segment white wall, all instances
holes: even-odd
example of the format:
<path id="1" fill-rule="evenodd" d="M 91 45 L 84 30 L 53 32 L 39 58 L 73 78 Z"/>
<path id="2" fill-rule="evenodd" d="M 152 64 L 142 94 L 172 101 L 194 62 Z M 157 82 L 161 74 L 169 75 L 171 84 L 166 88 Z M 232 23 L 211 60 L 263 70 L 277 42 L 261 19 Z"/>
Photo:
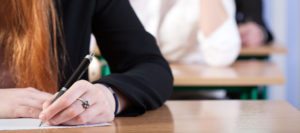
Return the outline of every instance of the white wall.
<path id="1" fill-rule="evenodd" d="M 285 47 L 289 48 L 288 49 L 288 54 L 285 56 L 275 55 L 277 56 L 272 56 L 271 60 L 277 63 L 281 68 L 284 72 L 286 79 L 286 84 L 283 86 L 273 86 L 269 89 L 269 93 L 270 99 L 283 99 L 288 101 L 292 104 L 300 109 L 300 37 L 300 25 L 300 0 L 265 0 L 266 12 L 266 18 L 268 21 L 277 41 L 282 43 Z"/>
<path id="2" fill-rule="evenodd" d="M 280 44 L 286 47 L 287 47 L 286 42 L 286 26 L 285 28 L 286 22 L 286 1 L 284 0 L 266 0 L 264 1 L 265 9 L 265 17 L 269 26 L 273 33 L 275 38 L 276 42 L 280 42 Z M 286 99 L 285 94 L 286 96 L 286 90 L 285 85 L 280 85 L 282 86 L 270 86 L 268 90 L 269 94 L 269 98 L 273 100 L 275 99 L 278 100 L 282 100 Z M 284 74 L 286 78 L 287 78 L 285 70 L 285 60 L 286 56 L 280 55 L 272 55 L 271 57 L 271 61 L 275 62 L 280 68 Z"/>

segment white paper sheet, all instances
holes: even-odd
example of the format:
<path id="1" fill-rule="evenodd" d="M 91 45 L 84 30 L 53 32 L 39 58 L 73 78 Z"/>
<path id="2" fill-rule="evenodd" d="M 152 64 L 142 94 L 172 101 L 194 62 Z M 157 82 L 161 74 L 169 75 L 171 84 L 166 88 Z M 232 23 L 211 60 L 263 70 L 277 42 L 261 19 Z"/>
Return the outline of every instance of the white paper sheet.
<path id="1" fill-rule="evenodd" d="M 102 126 L 106 126 L 111 125 L 110 123 L 106 123 L 94 124 L 88 125 L 70 126 L 52 126 L 44 125 L 41 127 L 39 127 L 39 125 L 41 121 L 38 119 L 0 119 L 0 131 L 3 130 L 25 130 L 42 129 L 59 128 L 70 128 L 87 127 L 94 127 L 98 126 L 98 127 Z"/>

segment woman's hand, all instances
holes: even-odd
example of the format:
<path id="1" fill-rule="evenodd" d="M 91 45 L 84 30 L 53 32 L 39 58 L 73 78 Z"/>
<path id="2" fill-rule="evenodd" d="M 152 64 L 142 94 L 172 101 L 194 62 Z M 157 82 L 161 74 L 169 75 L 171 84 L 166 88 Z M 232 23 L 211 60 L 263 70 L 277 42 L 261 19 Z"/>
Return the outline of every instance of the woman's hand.
<path id="1" fill-rule="evenodd" d="M 262 28 L 257 24 L 253 22 L 247 22 L 247 23 L 239 25 L 239 30 L 241 37 L 242 43 L 244 47 L 258 47 L 264 44 L 265 36 L 265 34 Z"/>
<path id="2" fill-rule="evenodd" d="M 98 84 L 92 84 L 87 81 L 81 80 L 73 84 L 61 97 L 57 99 L 54 103 L 50 104 L 53 98 L 49 99 L 48 101 L 44 103 L 42 112 L 40 115 L 40 119 L 44 122 L 46 122 L 51 125 L 71 125 L 92 124 L 104 122 L 111 122 L 114 118 L 115 104 L 115 100 L 112 93 L 104 85 Z M 82 106 L 82 102 L 78 100 L 77 101 L 78 97 L 89 102 L 89 108 L 85 109 Z"/>
<path id="3" fill-rule="evenodd" d="M 39 115 L 42 110 L 42 105 L 45 101 L 51 97 L 52 97 L 52 95 L 38 90 L 33 88 L 18 88 L 14 89 L 0 89 L 0 98 L 1 96 L 0 105 L 0 118 L 38 118 Z"/>

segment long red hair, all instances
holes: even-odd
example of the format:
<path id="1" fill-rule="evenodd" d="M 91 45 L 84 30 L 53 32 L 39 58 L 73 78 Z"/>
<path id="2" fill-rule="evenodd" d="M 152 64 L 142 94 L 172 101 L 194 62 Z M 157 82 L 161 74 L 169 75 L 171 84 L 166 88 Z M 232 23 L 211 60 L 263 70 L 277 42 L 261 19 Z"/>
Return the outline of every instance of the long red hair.
<path id="1" fill-rule="evenodd" d="M 34 87 L 40 90 L 48 92 L 56 92 L 58 85 L 58 72 L 59 74 L 57 47 L 56 39 L 57 35 L 57 18 L 55 6 L 52 0 L 0 0 L 0 45 L 4 52 L 4 61 L 8 66 L 9 69 L 14 76 L 14 80 L 17 88 Z"/>

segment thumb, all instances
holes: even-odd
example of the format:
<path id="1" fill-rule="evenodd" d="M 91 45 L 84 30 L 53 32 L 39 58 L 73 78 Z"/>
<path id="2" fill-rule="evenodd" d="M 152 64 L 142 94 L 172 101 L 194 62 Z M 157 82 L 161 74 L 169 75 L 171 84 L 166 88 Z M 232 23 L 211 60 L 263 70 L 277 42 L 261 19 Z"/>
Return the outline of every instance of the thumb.
<path id="1" fill-rule="evenodd" d="M 56 96 L 58 94 L 57 92 L 54 96 L 44 102 L 42 106 L 42 110 L 40 114 L 39 113 L 39 118 L 42 119 L 44 117 L 43 112 L 45 110 L 50 106 L 53 100 Z"/>

